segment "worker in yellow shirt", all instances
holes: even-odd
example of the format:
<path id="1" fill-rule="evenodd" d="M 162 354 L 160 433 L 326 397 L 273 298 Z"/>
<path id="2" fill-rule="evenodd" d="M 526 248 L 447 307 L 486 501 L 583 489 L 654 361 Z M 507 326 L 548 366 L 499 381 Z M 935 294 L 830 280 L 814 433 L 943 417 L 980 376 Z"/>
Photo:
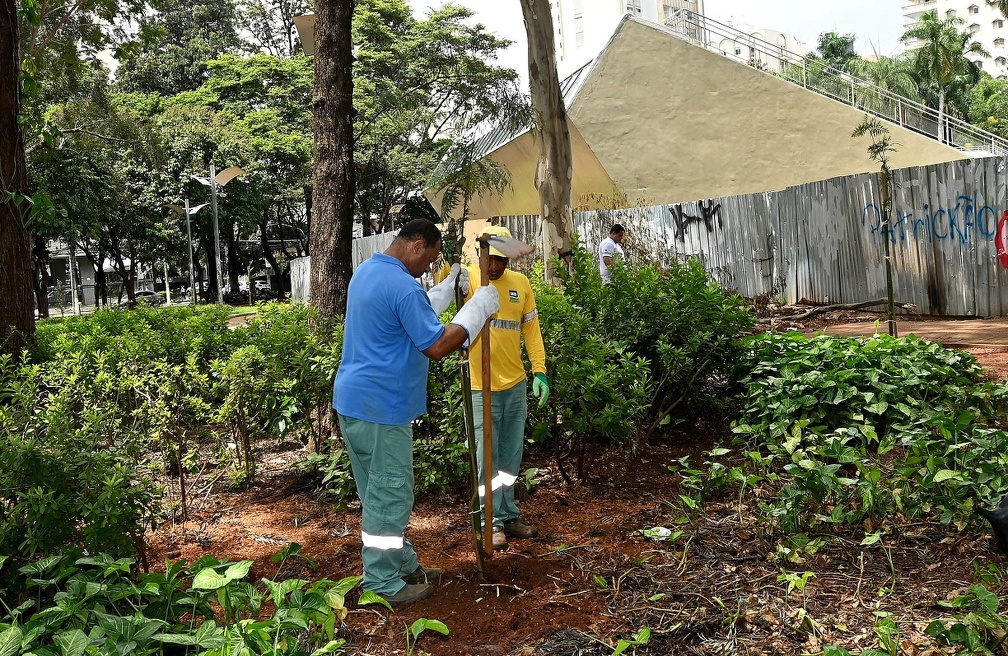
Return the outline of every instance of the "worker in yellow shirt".
<path id="1" fill-rule="evenodd" d="M 547 402 L 550 391 L 546 375 L 545 354 L 534 294 L 527 276 L 508 268 L 509 260 L 498 250 L 490 245 L 488 273 L 491 285 L 496 286 L 500 300 L 499 311 L 490 318 L 491 373 L 492 377 L 491 397 L 493 452 L 492 492 L 493 496 L 493 549 L 506 550 L 508 537 L 519 539 L 534 538 L 539 534 L 534 527 L 520 521 L 520 514 L 514 498 L 514 486 L 520 471 L 527 415 L 527 376 L 521 356 L 522 337 L 533 372 L 532 389 L 540 407 Z M 479 472 L 477 480 L 484 481 L 483 461 L 482 349 L 476 338 L 470 348 L 469 357 L 473 391 L 472 396 Z M 481 234 L 512 237 L 504 226 L 488 226 Z M 479 267 L 469 267 L 470 282 L 480 281 Z M 476 287 L 472 283 L 466 300 L 474 294 Z M 482 483 L 479 488 L 480 498 L 485 495 Z"/>

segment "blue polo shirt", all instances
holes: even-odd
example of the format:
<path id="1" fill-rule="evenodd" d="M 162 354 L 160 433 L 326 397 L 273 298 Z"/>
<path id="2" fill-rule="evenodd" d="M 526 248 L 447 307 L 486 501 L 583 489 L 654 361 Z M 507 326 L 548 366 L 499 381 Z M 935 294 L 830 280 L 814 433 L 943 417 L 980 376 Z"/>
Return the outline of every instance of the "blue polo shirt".
<path id="1" fill-rule="evenodd" d="M 350 282 L 341 361 L 334 384 L 333 408 L 344 416 L 379 424 L 394 425 L 408 424 L 426 412 L 426 391 L 429 359 L 421 352 L 437 342 L 445 330 L 432 307 L 425 291 L 400 260 L 382 253 L 376 253 L 357 268 Z"/>

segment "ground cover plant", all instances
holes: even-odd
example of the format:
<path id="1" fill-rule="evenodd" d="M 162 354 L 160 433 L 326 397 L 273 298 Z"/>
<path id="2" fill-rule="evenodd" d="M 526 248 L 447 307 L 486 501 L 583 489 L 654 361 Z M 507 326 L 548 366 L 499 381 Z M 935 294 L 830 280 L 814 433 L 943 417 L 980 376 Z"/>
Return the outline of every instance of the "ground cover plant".
<path id="1" fill-rule="evenodd" d="M 844 544 L 857 544 L 862 550 L 881 549 L 892 576 L 879 595 L 892 595 L 903 582 L 891 552 L 907 540 L 930 543 L 945 525 L 955 532 L 989 529 L 975 512 L 976 506 L 995 506 L 1008 491 L 1008 433 L 1004 432 L 1006 387 L 986 380 L 973 356 L 912 337 L 898 339 L 877 335 L 868 339 L 788 334 L 761 334 L 748 338 L 739 370 L 743 390 L 740 415 L 733 425 L 734 439 L 707 451 L 701 467 L 682 461 L 673 467 L 683 475 L 679 505 L 685 524 L 694 524 L 708 505 L 729 504 L 773 548 L 768 555 L 778 565 L 789 596 L 799 590 L 803 602 L 791 616 L 795 629 L 813 645 L 838 632 L 829 630 L 807 611 L 806 587 L 817 574 L 814 564 L 841 552 Z M 873 631 L 878 644 L 860 654 L 918 653 L 931 637 L 933 645 L 949 647 L 952 653 L 1000 654 L 1008 624 L 997 595 L 1005 589 L 1005 575 L 995 564 L 975 571 L 970 586 L 933 601 L 944 613 L 925 624 L 899 625 L 900 616 L 893 610 L 877 611 Z M 844 647 L 823 645 L 824 654 L 852 654 Z"/>
<path id="2" fill-rule="evenodd" d="M 345 595 L 358 584 L 359 577 L 348 577 L 339 581 L 295 579 L 247 581 L 252 561 L 232 562 L 205 556 L 190 564 L 182 560 L 165 562 L 164 572 L 135 573 L 135 560 L 105 555 L 81 556 L 68 551 L 30 563 L 18 571 L 27 580 L 23 600 L 8 597 L 0 608 L 0 653 L 63 656 L 73 654 L 137 655 L 175 653 L 214 656 L 227 654 L 309 656 L 342 653 L 345 640 L 337 634 L 346 615 Z M 288 545 L 278 556 L 278 562 L 297 555 L 301 545 Z"/>
<path id="3" fill-rule="evenodd" d="M 728 477 L 776 491 L 776 498 L 764 503 L 765 514 L 786 533 L 827 530 L 836 525 L 876 527 L 895 514 L 913 520 L 929 515 L 962 528 L 975 519 L 975 505 L 995 506 L 1008 491 L 1008 433 L 1000 429 L 1008 406 L 1008 386 L 982 381 L 981 370 L 972 356 L 912 337 L 897 339 L 879 335 L 866 340 L 820 336 L 763 334 L 748 338 L 748 355 L 740 363 L 744 392 L 741 416 L 733 428 L 739 440 L 737 456 L 744 459 L 745 466 L 718 467 L 705 475 L 712 480 Z"/>
<path id="4" fill-rule="evenodd" d="M 134 641 L 136 651 L 210 653 L 243 639 L 252 653 L 344 650 L 348 653 L 483 653 L 528 642 L 527 654 L 788 653 L 899 652 L 1002 653 L 1007 579 L 973 510 L 1005 492 L 1004 387 L 987 381 L 972 356 L 913 339 L 848 340 L 771 335 L 735 342 L 733 333 L 752 324 L 742 301 L 712 285 L 694 265 L 625 267 L 625 285 L 600 286 L 591 256 L 579 252 L 582 281 L 538 296 L 555 399 L 534 415 L 520 491 L 523 507 L 543 534 L 491 559 L 487 579 L 476 579 L 465 495 L 466 474 L 455 357 L 431 365 L 429 413 L 416 426 L 418 510 L 409 535 L 423 558 L 449 571 L 433 598 L 393 615 L 349 596 L 332 625 L 346 628 L 328 637 L 328 610 L 306 621 L 315 637 L 306 643 L 301 605 L 316 579 L 345 582 L 359 572 L 358 516 L 348 465 L 338 443 L 302 468 L 293 467 L 319 430 L 315 409 L 328 401 L 339 356 L 339 332 L 324 338 L 312 334 L 310 311 L 301 306 L 263 305 L 252 323 L 229 330 L 223 318 L 177 307 L 114 313 L 48 327 L 31 361 L 0 366 L 1 494 L 0 530 L 4 641 L 44 654 L 85 646 L 110 652 Z M 206 600 L 212 611 L 173 625 L 164 607 L 175 597 Z M 269 555 L 292 539 L 306 550 L 275 565 Z M 272 585 L 296 587 L 277 608 Z M 641 287 L 661 301 L 641 309 Z"/>

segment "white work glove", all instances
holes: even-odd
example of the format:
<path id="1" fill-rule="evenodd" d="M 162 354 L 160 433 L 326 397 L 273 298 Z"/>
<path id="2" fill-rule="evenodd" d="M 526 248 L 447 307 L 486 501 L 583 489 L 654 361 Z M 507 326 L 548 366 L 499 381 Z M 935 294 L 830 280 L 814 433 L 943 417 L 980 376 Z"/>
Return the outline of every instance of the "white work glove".
<path id="1" fill-rule="evenodd" d="M 469 290 L 469 273 L 467 269 L 462 269 L 458 263 L 452 265 L 448 277 L 440 283 L 427 291 L 428 297 L 435 312 L 440 315 L 447 309 L 455 297 L 455 282 L 457 278 L 462 292 L 463 296 L 467 295 Z"/>
<path id="2" fill-rule="evenodd" d="M 470 300 L 464 304 L 451 322 L 464 328 L 468 334 L 468 338 L 462 345 L 468 347 L 492 314 L 496 313 L 499 308 L 499 295 L 495 286 L 487 285 L 477 289 Z"/>

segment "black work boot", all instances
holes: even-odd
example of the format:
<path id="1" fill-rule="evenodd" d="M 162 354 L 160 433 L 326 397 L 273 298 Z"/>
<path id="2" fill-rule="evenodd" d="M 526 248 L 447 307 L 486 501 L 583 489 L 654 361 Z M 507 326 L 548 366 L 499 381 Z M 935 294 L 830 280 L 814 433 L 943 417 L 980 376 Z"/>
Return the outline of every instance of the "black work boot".
<path id="1" fill-rule="evenodd" d="M 434 584 L 439 583 L 444 571 L 442 568 L 433 567 L 429 568 L 419 565 L 413 572 L 402 577 L 402 580 L 407 584 L 426 584 L 424 583 Z"/>
<path id="2" fill-rule="evenodd" d="M 533 527 L 523 523 L 518 519 L 514 519 L 504 523 L 504 532 L 508 537 L 520 539 L 526 539 L 538 537 L 538 531 Z"/>
<path id="3" fill-rule="evenodd" d="M 432 586 L 427 584 L 407 584 L 394 595 L 381 595 L 391 606 L 396 607 L 404 606 L 424 599 L 430 596 L 434 591 Z"/>

